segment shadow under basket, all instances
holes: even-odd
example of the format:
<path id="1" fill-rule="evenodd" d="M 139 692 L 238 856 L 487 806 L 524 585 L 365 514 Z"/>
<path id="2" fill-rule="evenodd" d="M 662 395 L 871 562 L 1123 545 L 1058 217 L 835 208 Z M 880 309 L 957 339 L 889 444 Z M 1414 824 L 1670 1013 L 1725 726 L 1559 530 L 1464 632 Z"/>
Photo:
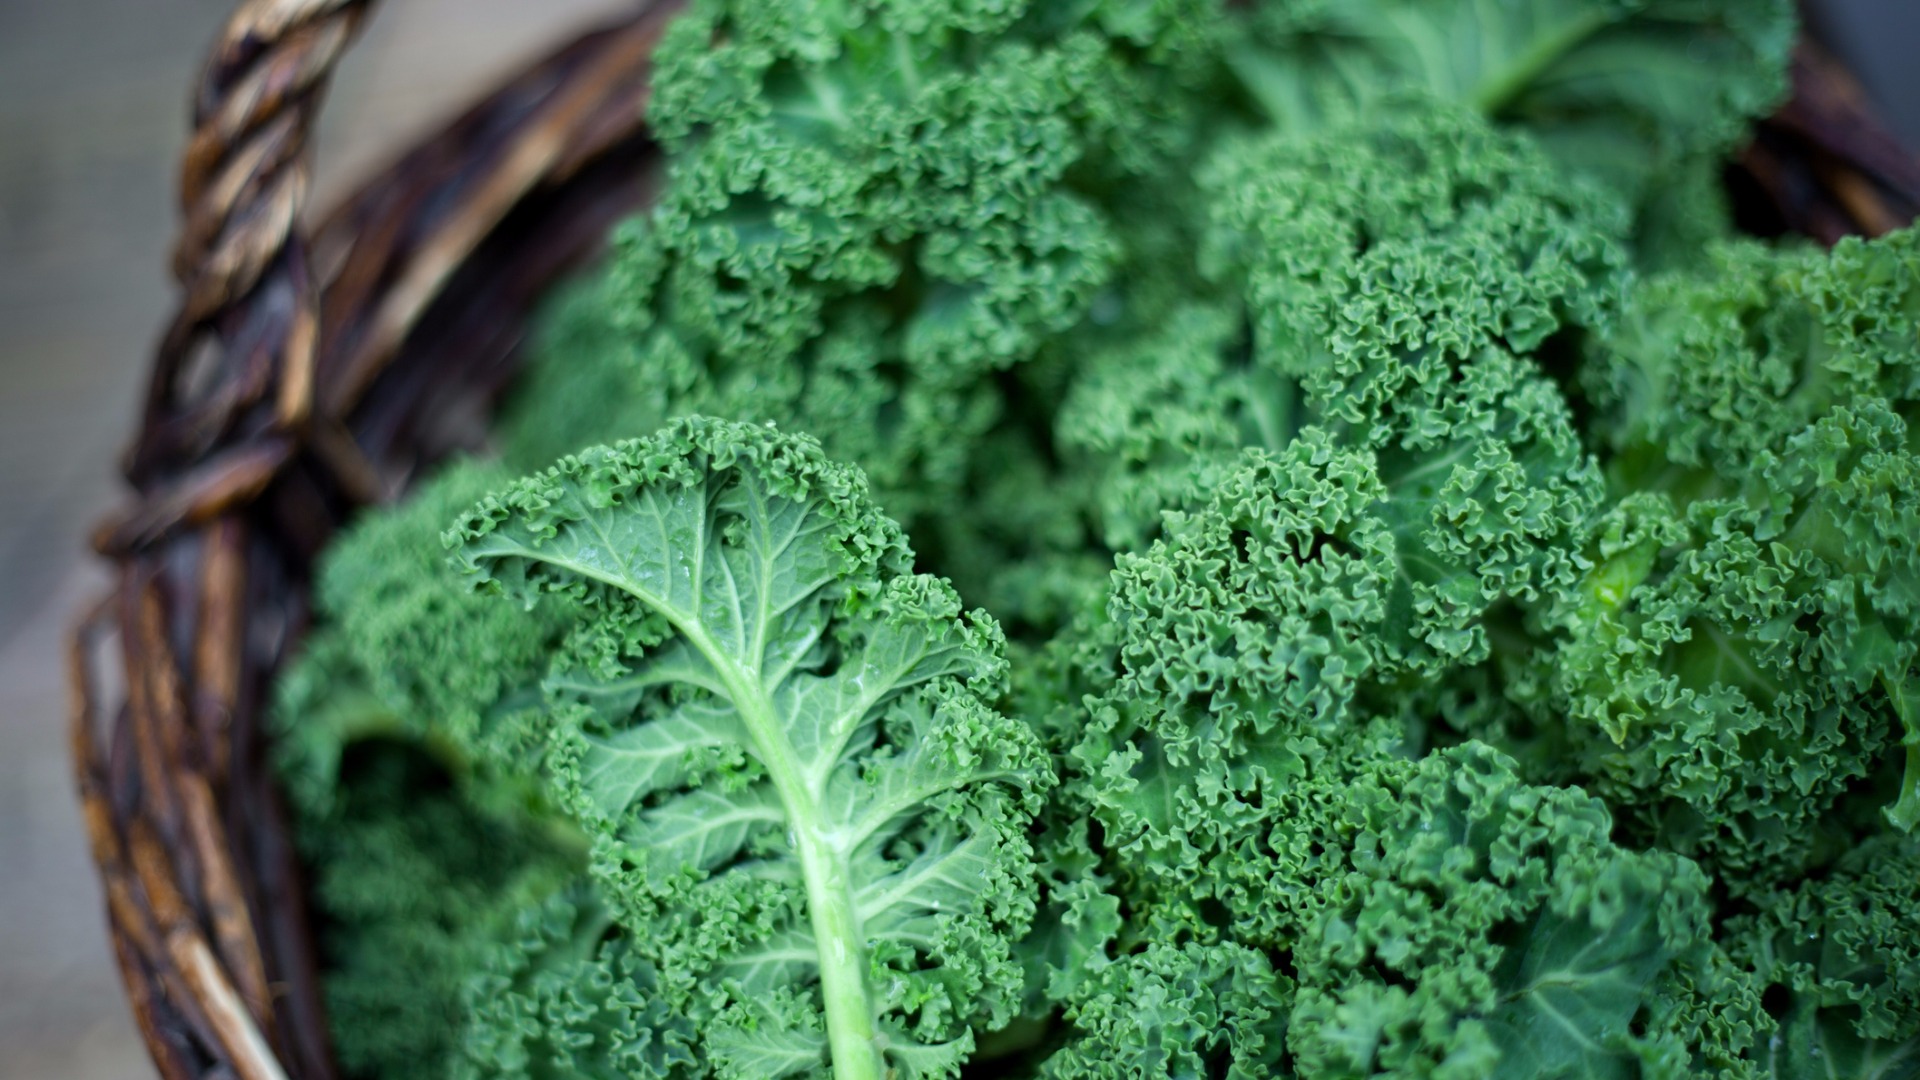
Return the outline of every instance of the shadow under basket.
<path id="1" fill-rule="evenodd" d="M 164 1078 L 331 1078 L 334 1074 L 301 881 L 265 750 L 262 718 L 272 680 L 308 624 L 313 560 L 357 507 L 396 498 L 419 473 L 452 451 L 481 444 L 497 394 L 513 374 L 525 324 L 546 288 L 601 247 L 612 224 L 646 206 L 661 182 L 661 156 L 644 126 L 650 55 L 678 0 L 657 1 L 550 54 L 393 164 L 312 228 L 304 212 L 309 136 L 332 69 L 368 14 L 367 0 L 246 0 L 227 23 L 195 88 L 194 128 L 181 170 L 182 233 L 171 267 L 182 288 L 180 306 L 157 351 L 148 392 L 124 469 L 134 497 L 92 540 L 115 574 L 113 591 L 82 617 L 71 646 L 73 760 L 117 959 L 140 1031 Z M 1899 228 L 1920 212 L 1920 166 L 1874 119 L 1849 74 L 1811 44 L 1795 53 L 1792 96 L 1726 172 L 1740 224 L 1757 234 L 1802 234 L 1824 242 Z"/>

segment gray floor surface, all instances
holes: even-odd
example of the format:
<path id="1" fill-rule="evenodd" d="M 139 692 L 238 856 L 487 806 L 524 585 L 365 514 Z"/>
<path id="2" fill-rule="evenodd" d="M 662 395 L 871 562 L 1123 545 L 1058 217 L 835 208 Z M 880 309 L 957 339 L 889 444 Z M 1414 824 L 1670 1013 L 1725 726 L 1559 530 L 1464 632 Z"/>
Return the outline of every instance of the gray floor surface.
<path id="1" fill-rule="evenodd" d="M 65 700 L 58 637 L 77 607 L 99 587 L 98 572 L 80 554 L 85 526 L 114 502 L 113 461 L 126 435 L 149 347 L 171 299 L 163 262 L 173 229 L 171 176 L 184 132 L 186 89 L 201 50 L 230 6 L 227 0 L 0 0 L 0 953 L 0 1080 L 129 1080 L 153 1075 L 135 1037 L 104 945 L 99 897 L 84 850 L 65 759 Z M 384 6 L 344 72 L 321 135 L 321 200 L 569 25 L 619 6 L 618 0 L 414 0 Z M 1884 74 L 1876 90 L 1920 146 L 1920 92 L 1910 60 L 1920 42 L 1920 5 L 1903 0 L 1831 0 L 1841 14 L 1876 20 L 1877 32 L 1838 34 Z"/>

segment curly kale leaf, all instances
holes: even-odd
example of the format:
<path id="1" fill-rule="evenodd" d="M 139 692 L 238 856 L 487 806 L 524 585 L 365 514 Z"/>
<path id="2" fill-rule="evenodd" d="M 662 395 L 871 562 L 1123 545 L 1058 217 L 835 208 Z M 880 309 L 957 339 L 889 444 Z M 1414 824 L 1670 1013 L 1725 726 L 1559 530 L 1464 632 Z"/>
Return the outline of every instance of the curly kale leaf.
<path id="1" fill-rule="evenodd" d="M 475 595 L 447 563 L 437 537 L 454 514 L 505 479 L 496 466 L 462 462 L 432 478 L 404 505 L 362 519 L 340 536 L 317 581 L 316 600 L 323 623 L 276 689 L 274 755 L 294 813 L 296 846 L 309 871 L 326 996 L 339 1061 L 351 1076 L 446 1078 L 469 1022 L 461 989 L 479 968 L 499 919 L 577 873 L 584 853 L 578 836 L 557 820 L 538 790 L 540 681 L 561 634 L 557 600 L 517 613 Z"/>
<path id="2" fill-rule="evenodd" d="M 1297 858 L 1305 870 L 1296 888 L 1311 899 L 1277 898 L 1276 916 L 1298 902 L 1304 919 L 1293 961 L 1302 989 L 1288 1026 L 1303 1076 L 1507 1074 L 1548 1077 L 1688 1076 L 1686 1046 L 1674 1034 L 1634 1024 L 1651 1002 L 1686 987 L 1672 978 L 1707 955 L 1707 879 L 1689 862 L 1661 853 L 1637 854 L 1612 845 L 1604 804 L 1576 790 L 1527 786 L 1515 775 L 1512 762 L 1483 745 L 1467 744 L 1409 763 L 1391 763 L 1345 783 L 1301 793 L 1304 821 L 1281 820 L 1269 842 L 1292 865 Z"/>
<path id="3" fill-rule="evenodd" d="M 1276 792 L 1343 755 L 1425 744 L 1429 718 L 1413 704 L 1435 684 L 1489 656 L 1488 614 L 1498 605 L 1566 590 L 1579 576 L 1562 549 L 1578 536 L 1597 484 L 1560 416 L 1543 406 L 1482 417 L 1460 409 L 1454 445 L 1433 446 L 1427 456 L 1344 448 L 1323 430 L 1307 427 L 1278 453 L 1249 449 L 1196 482 L 1195 509 L 1165 515 L 1165 535 L 1144 551 L 1119 557 L 1103 617 L 1080 619 L 1022 675 L 1018 699 L 1052 741 L 1070 782 L 1053 812 L 1057 840 L 1075 846 L 1058 824 L 1086 816 L 1100 825 L 1103 846 L 1122 861 L 1104 872 L 1124 879 L 1130 907 L 1145 920 L 1162 899 L 1179 905 L 1196 867 L 1235 860 L 1249 828 L 1265 820 Z M 1560 434 L 1521 457 L 1486 419 L 1501 415 Z M 1506 383 L 1468 376 L 1496 402 Z M 1049 912 L 1073 890 L 1049 881 Z"/>
<path id="4" fill-rule="evenodd" d="M 1879 688 L 1884 672 L 1909 666 L 1913 641 L 1862 608 L 1858 583 L 1741 504 L 1718 500 L 1696 503 L 1683 516 L 1655 492 L 1626 499 L 1597 526 L 1587 581 L 1547 618 L 1558 639 L 1530 659 L 1541 670 L 1516 678 L 1515 698 L 1542 716 L 1561 717 L 1566 743 L 1549 764 L 1556 779 L 1581 783 L 1615 801 L 1632 836 L 1708 862 L 1731 887 L 1740 888 L 1821 856 L 1819 825 L 1854 785 L 1873 772 L 1896 736 L 1900 710 Z M 1788 475 L 1819 461 L 1808 446 L 1795 468 L 1772 471 L 1780 492 L 1815 497 L 1814 476 L 1789 484 Z M 1851 483 L 1830 483 L 1813 501 L 1845 504 Z M 1852 416 L 1841 410 L 1820 426 L 1844 428 Z"/>
<path id="5" fill-rule="evenodd" d="M 1560 162 L 1606 180 L 1636 203 L 1701 159 L 1716 161 L 1737 145 L 1750 121 L 1768 112 L 1785 92 L 1785 60 L 1795 28 L 1791 4 L 1781 0 L 1526 0 L 1497 4 L 1453 0 L 1282 0 L 1257 6 L 1248 18 L 1250 34 L 1231 53 L 1236 69 L 1280 127 L 1300 130 L 1403 89 L 1418 89 L 1476 109 L 1490 119 L 1523 128 L 1542 140 Z"/>
<path id="6" fill-rule="evenodd" d="M 1363 424 L 1382 400 L 1409 387 L 1432 387 L 1454 363 L 1494 345 L 1527 356 L 1563 327 L 1604 327 L 1618 305 L 1623 282 L 1625 218 L 1615 199 L 1557 169 L 1526 136 L 1496 130 L 1474 113 L 1417 95 L 1383 101 L 1376 111 L 1318 132 L 1225 142 L 1200 175 L 1209 223 L 1202 250 L 1202 271 L 1242 290 L 1255 334 L 1254 362 L 1301 382 L 1307 402 L 1327 417 Z"/>
<path id="7" fill-rule="evenodd" d="M 1161 515 L 1247 445 L 1279 452 L 1308 425 L 1328 430 L 1336 444 L 1379 453 L 1383 472 L 1408 474 L 1410 487 L 1440 485 L 1457 462 L 1491 470 L 1502 457 L 1543 485 L 1542 504 L 1595 498 L 1565 404 L 1557 390 L 1521 359 L 1564 328 L 1604 326 L 1618 302 L 1624 266 L 1617 209 L 1611 201 L 1562 177 L 1523 140 L 1494 132 L 1468 113 L 1410 100 L 1400 113 L 1310 136 L 1229 143 L 1201 174 L 1210 212 L 1202 265 L 1238 298 L 1201 300 L 1174 311 L 1162 324 L 1091 357 L 1069 388 L 1057 420 L 1057 442 L 1075 470 L 1097 478 L 1089 487 L 1101 539 L 1116 551 L 1136 550 L 1158 532 Z"/>
<path id="8" fill-rule="evenodd" d="M 943 3 L 817 5 L 786 0 L 704 0 L 677 17 L 656 53 L 650 128 L 668 147 L 670 179 L 649 215 L 623 229 L 597 304 L 575 304 L 556 314 L 551 363 L 582 370 L 537 374 L 518 406 L 509 450 L 521 466 L 542 465 L 581 444 L 646 434 L 673 417 L 695 413 L 777 423 L 821 437 L 832 455 L 865 469 L 888 512 L 913 526 L 958 498 L 975 445 L 1007 408 L 998 376 L 1033 357 L 1049 337 L 1079 322 L 1115 272 L 1129 233 L 1109 198 L 1147 170 L 1165 167 L 1190 139 L 1191 96 L 1173 89 L 1202 77 L 1214 11 L 1196 0 L 1169 4 Z"/>
<path id="9" fill-rule="evenodd" d="M 475 595 L 447 562 L 438 538 L 448 520 L 509 477 L 497 464 L 463 461 L 451 464 L 418 488 L 404 505 L 359 520 L 338 538 L 316 581 L 316 606 L 325 623 L 316 650 L 336 649 L 341 655 L 330 680 L 363 688 L 372 700 L 359 709 L 361 725 L 376 724 L 384 733 L 442 745 L 445 761 L 525 776 L 541 745 L 532 714 L 539 708 L 539 684 L 566 625 L 565 603 L 556 599 L 516 612 Z M 335 752 L 357 733 L 314 726 L 303 707 L 286 710 L 289 741 L 278 748 L 290 771 L 299 772 L 298 757 Z M 335 685 L 313 686 L 316 703 L 343 700 Z M 316 793 L 332 782 L 326 760 L 316 760 Z"/>
<path id="10" fill-rule="evenodd" d="M 699 1074 L 698 1037 L 690 1020 L 669 1011 L 669 996 L 661 991 L 659 968 L 637 954 L 587 882 L 579 881 L 508 914 L 493 937 L 478 951 L 462 997 L 467 1019 L 453 1076 L 458 1080 L 503 1076 L 526 1077 L 559 1075 L 587 1080 L 662 1080 Z"/>
<path id="11" fill-rule="evenodd" d="M 447 534 L 462 567 L 489 591 L 569 596 L 580 614 L 550 691 L 559 728 L 553 768 L 560 798 L 593 839 L 592 871 L 627 934 L 626 947 L 657 972 L 675 1017 L 693 1017 L 716 1073 L 732 1077 L 820 1073 L 830 1059 L 836 1077 L 953 1076 L 977 1029 L 1004 1025 L 1021 1003 L 1022 976 L 1010 948 L 1033 918 L 1034 872 L 1026 830 L 1052 779 L 1038 738 L 988 705 L 1005 682 L 999 630 L 985 615 L 964 616 L 949 586 L 906 571 L 912 557 L 897 526 L 874 508 L 860 472 L 828 461 L 815 441 L 766 428 L 697 418 L 678 422 L 651 438 L 586 452 L 486 499 Z"/>
<path id="12" fill-rule="evenodd" d="M 527 897 L 539 897 L 577 872 L 583 853 L 578 841 L 552 822 L 515 807 L 496 790 L 474 781 L 443 744 L 407 738 L 342 663 L 330 641 L 313 646 L 283 693 L 280 716 L 298 718 L 286 745 L 296 745 L 299 772 L 291 775 L 298 849 L 309 870 L 325 1001 L 334 1027 L 336 1056 L 348 1076 L 448 1078 L 456 1064 L 461 1034 L 471 1028 L 462 989 L 481 967 L 498 923 Z"/>
<path id="13" fill-rule="evenodd" d="M 1862 398 L 1885 399 L 1911 423 L 1920 404 L 1920 343 L 1912 329 L 1920 314 L 1920 232 L 1906 230 L 1871 241 L 1844 240 L 1831 251 L 1768 248 L 1752 242 L 1715 246 L 1701 273 L 1655 275 L 1637 282 L 1617 323 L 1592 343 L 1580 376 L 1583 388 L 1598 411 L 1592 428 L 1618 458 L 1619 483 L 1675 490 L 1675 482 L 1662 475 L 1670 466 L 1684 466 L 1686 480 L 1703 487 L 1713 474 L 1737 480 L 1763 451 L 1778 454 L 1785 441 L 1837 406 Z"/>
<path id="14" fill-rule="evenodd" d="M 1544 758 L 1554 779 L 1590 785 L 1615 801 L 1636 837 L 1703 859 L 1736 890 L 1825 858 L 1818 823 L 1900 743 L 1906 744 L 1906 779 L 1888 815 L 1903 830 L 1920 820 L 1920 699 L 1913 693 L 1920 628 L 1920 464 L 1912 434 L 1920 403 L 1912 314 L 1920 300 L 1912 233 L 1843 245 L 1831 257 L 1739 247 L 1719 254 L 1712 279 L 1669 275 L 1641 284 L 1617 330 L 1594 339 L 1580 375 L 1600 413 L 1613 510 L 1596 519 L 1584 546 L 1585 581 L 1534 615 L 1552 646 L 1512 664 L 1510 690 L 1546 726 L 1567 717 L 1564 752 Z"/>
<path id="15" fill-rule="evenodd" d="M 1292 986 L 1259 951 L 1231 944 L 1189 945 L 1155 944 L 1104 969 L 1065 1012 L 1076 1033 L 1066 1046 L 1046 1059 L 1040 1074 L 1046 1080 L 1132 1080 L 1138 1078 L 1205 1076 L 1231 1080 L 1261 1080 L 1278 1074 L 1285 1045 L 1285 1012 Z"/>
<path id="16" fill-rule="evenodd" d="M 1727 932 L 1735 949 L 1769 987 L 1767 998 L 1778 1017 L 1778 1030 L 1761 1057 L 1768 1077 L 1786 1080 L 1839 1075 L 1890 1080 L 1920 1075 L 1920 850 L 1911 839 L 1882 837 L 1848 853 L 1831 873 L 1762 898 L 1755 913 L 1735 920 Z"/>
<path id="17" fill-rule="evenodd" d="M 1131 910 L 1153 913 L 1149 939 L 1180 930 L 1212 944 L 1176 950 L 1156 944 L 1105 966 L 1070 996 L 1067 1017 L 1077 1030 L 1048 1068 L 1062 1076 L 1178 1076 L 1178 1063 L 1204 1063 L 1210 1075 L 1356 1077 L 1525 1075 L 1547 1077 L 1687 1077 L 1708 1062 L 1693 1051 L 1707 1025 L 1731 1026 L 1714 972 L 1726 964 L 1710 943 L 1708 881 L 1693 864 L 1667 854 L 1630 852 L 1611 843 L 1605 805 L 1579 791 L 1526 785 L 1507 758 L 1481 744 L 1467 744 L 1414 761 L 1373 750 L 1327 755 L 1311 775 L 1271 780 L 1259 811 L 1242 816 L 1235 840 L 1206 863 L 1172 869 L 1149 854 L 1109 852 Z M 1125 1016 L 1136 1024 L 1125 1039 L 1113 1034 Z"/>
<path id="18" fill-rule="evenodd" d="M 1508 462 L 1465 455 L 1423 480 L 1394 486 L 1371 454 L 1337 448 L 1325 434 L 1310 428 L 1278 455 L 1253 450 L 1212 481 L 1212 499 L 1193 514 L 1168 514 L 1166 538 L 1117 562 L 1108 612 L 1119 674 L 1101 673 L 1067 757 L 1078 773 L 1099 780 L 1080 790 L 1117 850 L 1135 853 L 1144 873 L 1177 872 L 1220 855 L 1263 803 L 1272 785 L 1303 774 L 1331 746 L 1359 739 L 1370 715 L 1399 722 L 1400 693 L 1488 654 L 1483 614 L 1500 599 L 1556 587 L 1571 575 L 1553 540 L 1570 525 L 1554 513 L 1522 510 L 1536 501 Z"/>
<path id="19" fill-rule="evenodd" d="M 1541 1076 L 1688 1075 L 1697 1031 L 1738 1027 L 1698 992 L 1713 971 L 1707 878 L 1686 859 L 1616 847 L 1606 804 L 1581 791 L 1528 785 L 1510 759 L 1478 743 L 1428 753 L 1429 717 L 1419 707 L 1433 687 L 1492 654 L 1489 609 L 1564 595 L 1581 576 L 1566 547 L 1583 535 L 1591 500 L 1536 499 L 1527 473 L 1493 470 L 1502 481 L 1467 482 L 1487 455 L 1442 457 L 1452 479 L 1403 482 L 1375 452 L 1339 447 L 1326 432 L 1309 426 L 1277 454 L 1252 449 L 1200 485 L 1209 497 L 1196 511 L 1167 513 L 1163 538 L 1116 564 L 1106 618 L 1075 625 L 1076 640 L 1044 654 L 1053 671 L 1022 682 L 1023 695 L 1077 701 L 1042 718 L 1062 749 L 1064 784 L 1044 848 L 1049 863 L 1084 881 L 1105 881 L 1125 924 L 1062 926 L 1047 946 L 1107 978 L 1098 950 L 1131 951 L 1182 934 L 1286 955 L 1288 1067 L 1308 1076 L 1480 1075 L 1503 1064 Z M 1071 1001 L 1090 984 L 1053 967 L 1046 985 Z M 1049 913 L 1091 899 L 1049 880 Z M 1585 461 L 1566 441 L 1550 480 Z"/>

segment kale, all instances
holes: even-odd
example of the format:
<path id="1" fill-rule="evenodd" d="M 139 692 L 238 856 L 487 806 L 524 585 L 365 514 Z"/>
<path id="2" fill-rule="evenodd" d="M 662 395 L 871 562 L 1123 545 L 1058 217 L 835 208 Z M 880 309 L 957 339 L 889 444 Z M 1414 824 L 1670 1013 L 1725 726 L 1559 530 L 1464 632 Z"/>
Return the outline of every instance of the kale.
<path id="1" fill-rule="evenodd" d="M 1186 0 L 696 0 L 660 45 L 650 109 L 668 170 L 654 208 L 619 231 L 611 259 L 555 296 L 502 422 L 498 462 L 456 464 L 350 529 L 325 559 L 307 653 L 280 684 L 277 751 L 313 878 L 340 1062 L 366 1077 L 1693 1077 L 1912 1076 L 1920 1061 L 1920 467 L 1920 232 L 1815 249 L 1734 238 L 1711 184 L 1724 155 L 1781 93 L 1793 19 L 1780 0 L 1281 0 L 1227 5 Z"/>

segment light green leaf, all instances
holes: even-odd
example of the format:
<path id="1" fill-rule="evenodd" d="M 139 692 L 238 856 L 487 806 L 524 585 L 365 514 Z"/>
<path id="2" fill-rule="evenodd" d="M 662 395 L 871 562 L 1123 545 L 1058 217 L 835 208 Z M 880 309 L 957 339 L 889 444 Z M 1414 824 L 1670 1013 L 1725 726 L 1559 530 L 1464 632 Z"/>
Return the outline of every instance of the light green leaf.
<path id="1" fill-rule="evenodd" d="M 594 868 L 644 955 L 722 1013 L 708 1047 L 728 1075 L 783 1076 L 828 1057 L 838 1078 L 952 1074 L 959 1057 L 942 1049 L 978 1026 L 1004 1023 L 1020 1000 L 1021 978 L 1008 944 L 1031 922 L 1035 886 L 1025 830 L 1051 775 L 1035 736 L 983 703 L 1003 681 L 1000 632 L 983 614 L 965 617 L 946 583 L 904 572 L 911 557 L 897 528 L 872 506 L 859 472 L 825 461 L 813 440 L 760 427 L 692 418 L 644 440 L 589 451 L 484 501 L 449 536 L 460 564 L 486 588 L 572 596 L 583 614 L 550 690 L 558 725 L 554 770 L 562 799 L 596 840 Z M 759 1007 L 783 992 L 808 1020 L 755 1018 Z M 804 917 L 757 892 L 767 885 L 804 889 Z"/>

